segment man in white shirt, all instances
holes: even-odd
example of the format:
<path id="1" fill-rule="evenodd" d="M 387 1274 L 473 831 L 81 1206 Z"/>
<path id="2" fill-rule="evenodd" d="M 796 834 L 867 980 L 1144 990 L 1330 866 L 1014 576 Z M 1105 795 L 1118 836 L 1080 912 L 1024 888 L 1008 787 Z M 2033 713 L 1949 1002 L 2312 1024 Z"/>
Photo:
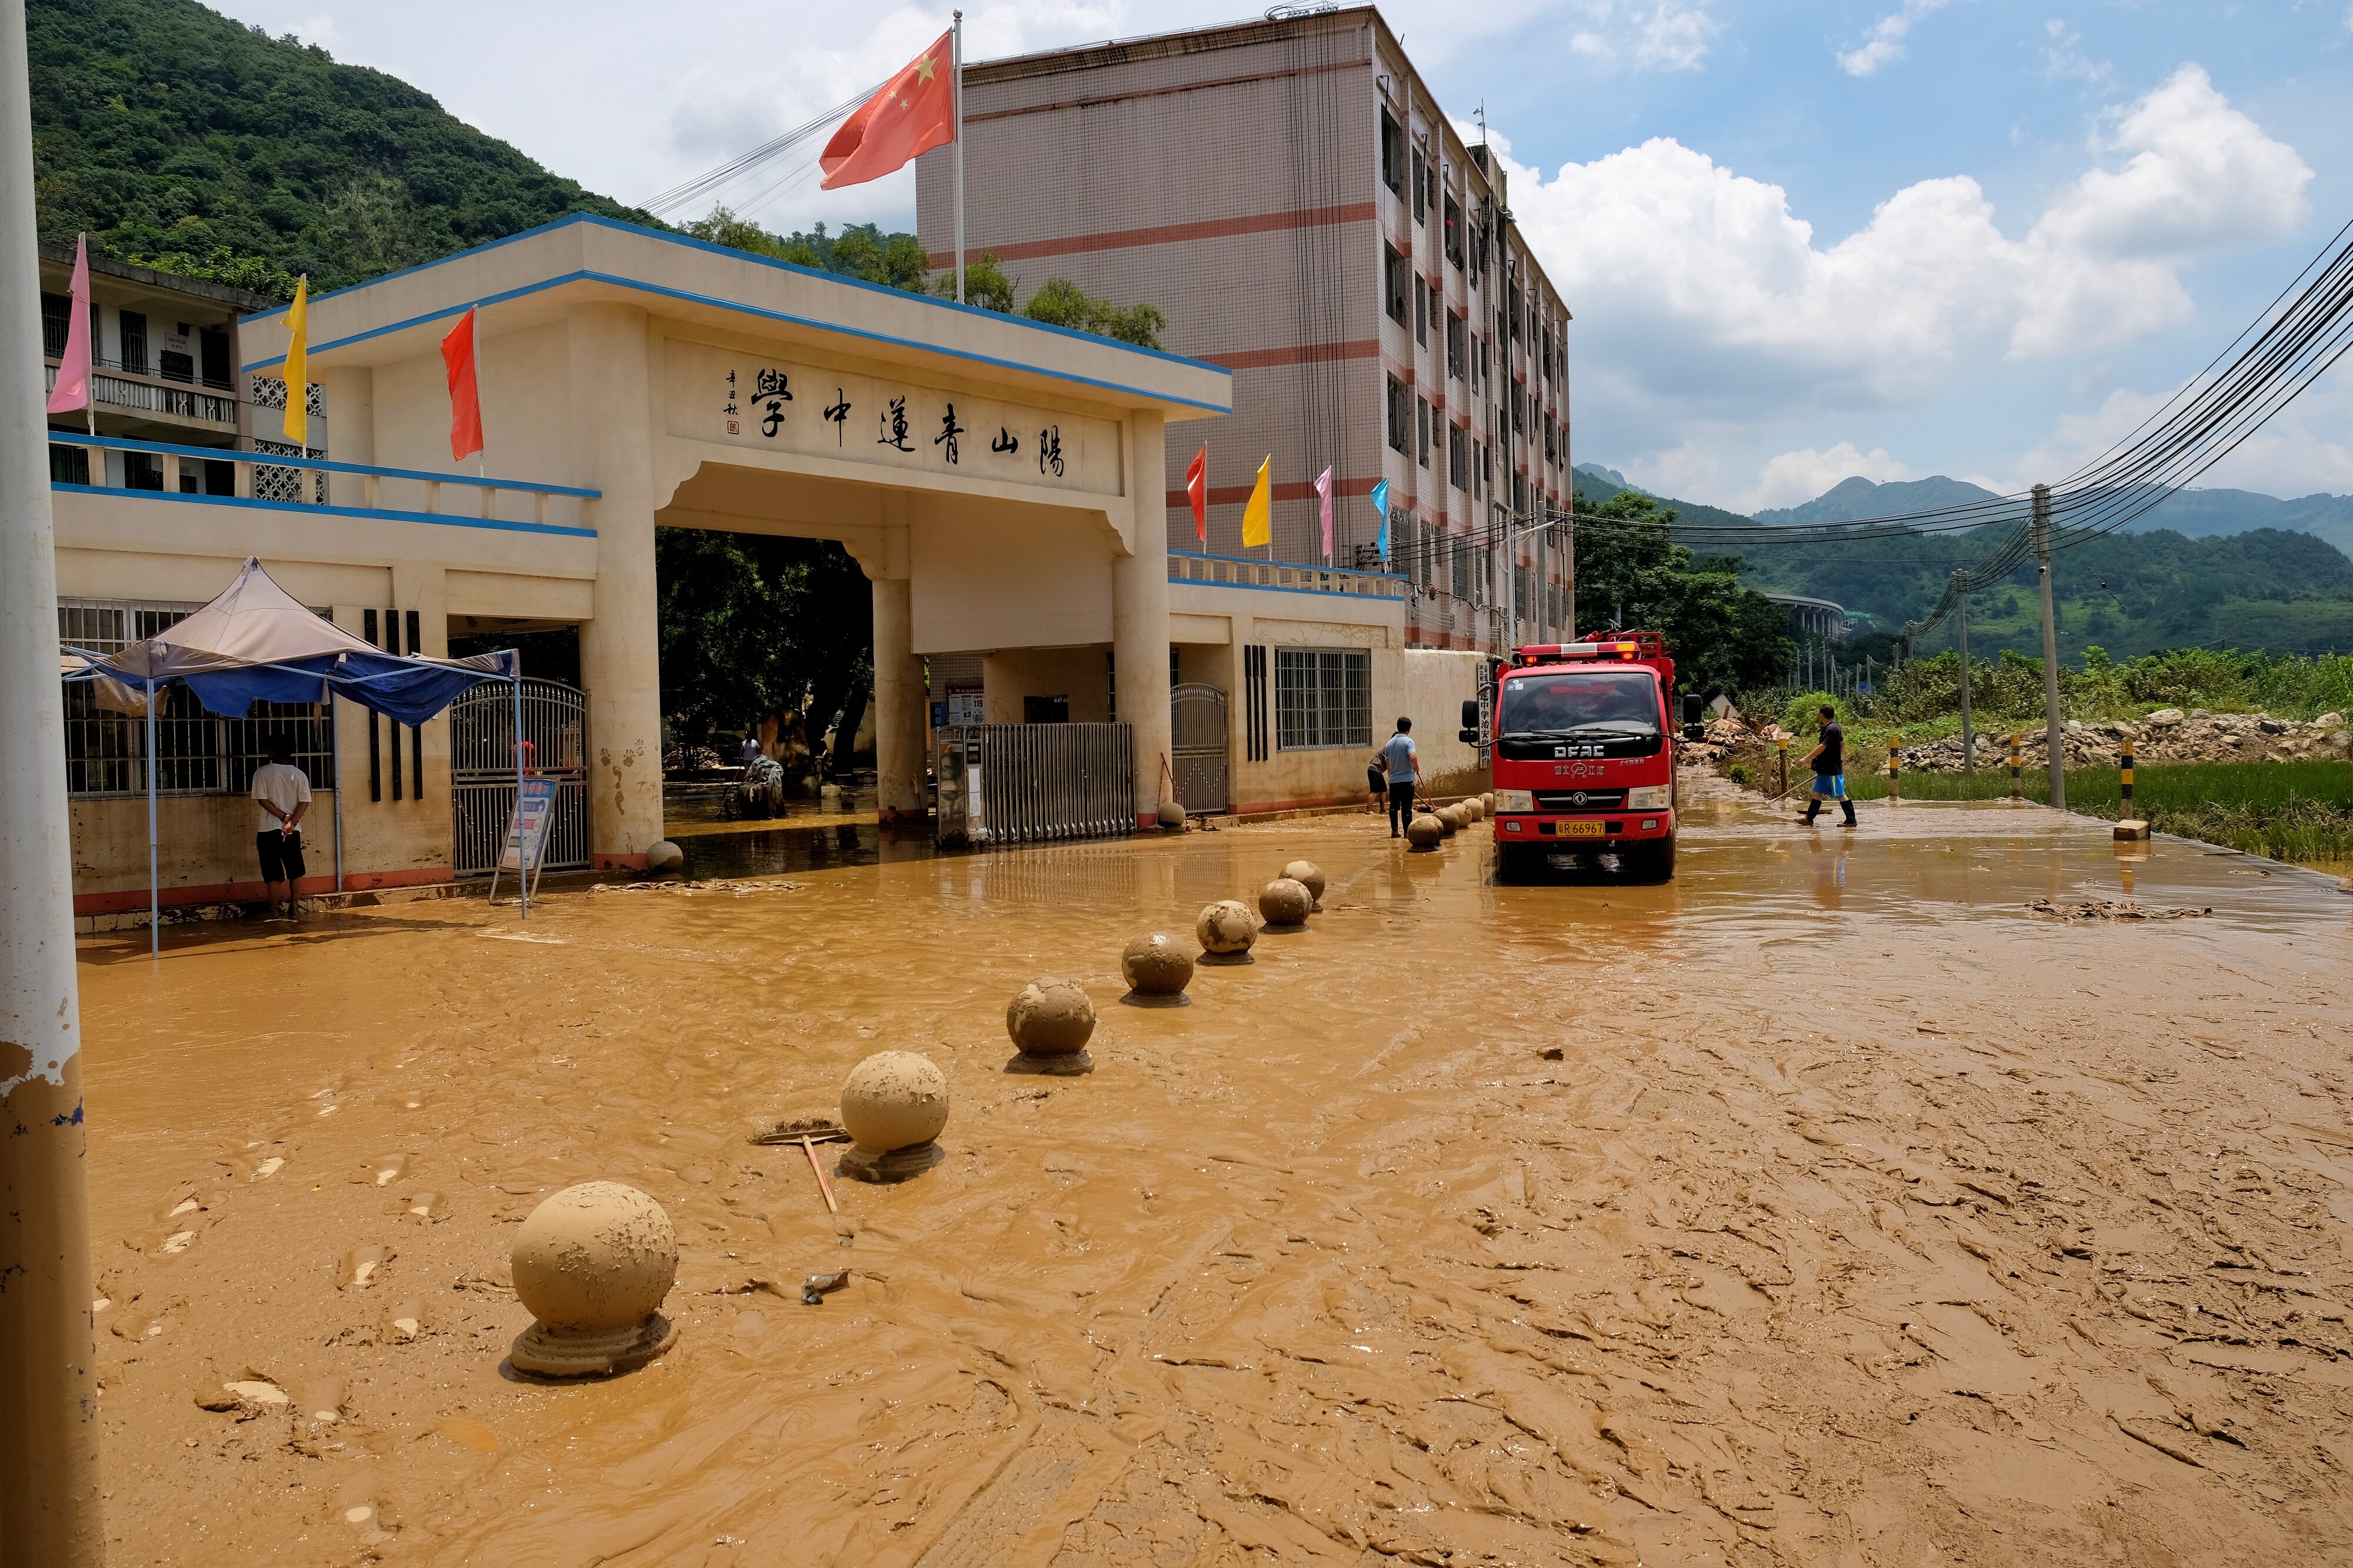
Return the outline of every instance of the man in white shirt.
<path id="1" fill-rule="evenodd" d="M 251 794 L 261 812 L 257 847 L 269 900 L 274 911 L 281 904 L 288 919 L 295 915 L 295 884 L 306 874 L 300 824 L 311 805 L 311 791 L 305 773 L 290 764 L 290 749 L 283 741 L 273 741 L 268 747 L 269 763 L 255 772 Z"/>

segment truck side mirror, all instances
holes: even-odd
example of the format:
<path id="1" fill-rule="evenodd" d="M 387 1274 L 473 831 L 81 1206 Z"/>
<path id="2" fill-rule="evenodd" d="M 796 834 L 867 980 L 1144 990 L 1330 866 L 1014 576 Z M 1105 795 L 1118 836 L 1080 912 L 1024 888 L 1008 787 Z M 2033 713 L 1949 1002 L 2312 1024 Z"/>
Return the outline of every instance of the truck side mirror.
<path id="1" fill-rule="evenodd" d="M 1466 728 L 1458 731 L 1458 741 L 1462 743 L 1475 745 L 1480 743 L 1480 737 L 1475 729 Z"/>
<path id="2" fill-rule="evenodd" d="M 1461 701 L 1460 724 L 1466 730 L 1476 730 L 1480 722 L 1480 705 L 1474 698 Z"/>

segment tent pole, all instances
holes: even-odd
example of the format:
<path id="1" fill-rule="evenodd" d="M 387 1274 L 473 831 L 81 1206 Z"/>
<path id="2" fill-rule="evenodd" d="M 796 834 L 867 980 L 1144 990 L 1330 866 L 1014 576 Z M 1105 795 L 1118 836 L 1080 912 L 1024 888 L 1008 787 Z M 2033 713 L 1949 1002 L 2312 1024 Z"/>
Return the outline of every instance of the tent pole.
<path id="1" fill-rule="evenodd" d="M 330 711 L 331 729 L 330 742 L 330 786 L 333 793 L 333 821 L 336 894 L 341 895 L 344 889 L 343 800 L 341 792 L 340 714 L 332 691 L 322 685 L 322 691 Z"/>
<path id="2" fill-rule="evenodd" d="M 151 889 L 151 958 L 160 958 L 160 903 L 156 790 L 155 779 L 157 758 L 155 714 L 156 691 L 152 675 L 146 680 L 146 746 L 147 819 Z"/>
<path id="3" fill-rule="evenodd" d="M 518 886 L 521 900 L 522 919 L 527 922 L 530 904 L 530 867 L 524 862 L 528 837 L 522 830 L 521 808 L 522 804 L 523 774 L 522 707 L 521 700 L 521 680 L 519 668 L 512 679 L 514 722 L 513 738 L 517 791 L 514 819 L 517 826 L 518 860 Z"/>

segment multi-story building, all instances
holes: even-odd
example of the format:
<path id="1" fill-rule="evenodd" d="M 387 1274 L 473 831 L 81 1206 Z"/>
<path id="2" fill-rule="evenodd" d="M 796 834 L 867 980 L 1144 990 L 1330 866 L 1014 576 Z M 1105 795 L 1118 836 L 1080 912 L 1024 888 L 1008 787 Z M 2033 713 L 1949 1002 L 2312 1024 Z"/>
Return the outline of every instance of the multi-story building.
<path id="1" fill-rule="evenodd" d="M 1229 416 L 1168 429 L 1167 473 L 1179 481 L 1206 437 L 1209 456 L 1208 540 L 1198 540 L 1187 495 L 1168 493 L 1171 551 L 1240 557 L 1241 518 L 1261 459 L 1271 457 L 1273 559 L 1325 563 L 1315 479 L 1329 466 L 1335 480 L 1331 564 L 1374 565 L 1380 517 L 1367 499 L 1388 480 L 1391 567 L 1413 582 L 1405 633 L 1409 646 L 1491 649 L 1567 635 L 1574 615 L 1572 551 L 1566 525 L 1534 528 L 1566 512 L 1570 490 L 1567 308 L 1512 217 L 1502 168 L 1442 110 L 1376 8 L 1356 5 L 970 65 L 965 73 L 965 252 L 996 254 L 1024 296 L 1055 275 L 1117 301 L 1155 303 L 1169 317 L 1164 346 L 1233 372 L 1235 405 Z M 955 225 L 950 148 L 919 161 L 919 229 L 935 265 L 950 265 Z"/>

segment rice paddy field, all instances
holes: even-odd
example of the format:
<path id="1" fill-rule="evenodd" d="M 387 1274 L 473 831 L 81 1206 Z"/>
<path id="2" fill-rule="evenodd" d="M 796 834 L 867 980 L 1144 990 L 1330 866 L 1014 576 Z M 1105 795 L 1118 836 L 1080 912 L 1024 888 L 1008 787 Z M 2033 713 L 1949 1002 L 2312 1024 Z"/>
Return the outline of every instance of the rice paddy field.
<path id="1" fill-rule="evenodd" d="M 2339 759 L 2293 763 L 2270 762 L 2146 765 L 2136 768 L 2135 811 L 2156 829 L 2284 861 L 2342 871 L 2353 861 L 2353 767 Z M 1905 773 L 1899 783 L 1905 798 L 1950 800 L 2000 798 L 2010 793 L 2008 768 L 1998 764 L 1968 773 Z M 2107 767 L 2066 770 L 2067 805 L 2077 813 L 2112 820 L 2122 816 L 2119 770 Z M 1857 799 L 1883 799 L 1891 784 L 1883 773 L 1848 774 L 1849 792 Z M 2050 796 L 2047 773 L 2031 765 L 2021 773 L 2022 795 L 2043 803 Z"/>

